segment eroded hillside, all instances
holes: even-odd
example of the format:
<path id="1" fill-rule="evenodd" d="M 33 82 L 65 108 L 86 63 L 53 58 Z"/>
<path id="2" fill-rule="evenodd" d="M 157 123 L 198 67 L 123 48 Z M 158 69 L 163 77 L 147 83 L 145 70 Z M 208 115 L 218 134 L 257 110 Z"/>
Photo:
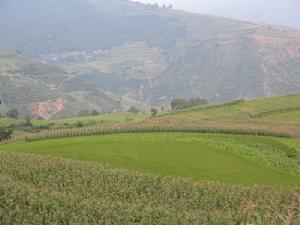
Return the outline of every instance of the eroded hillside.
<path id="1" fill-rule="evenodd" d="M 296 93 L 300 91 L 300 31 L 288 28 L 268 25 L 262 25 L 217 17 L 184 12 L 167 8 L 160 8 L 155 5 L 146 5 L 125 0 L 97 0 L 92 1 L 82 0 L 53 1 L 45 0 L 45 4 L 37 4 L 37 0 L 32 0 L 21 3 L 15 0 L 3 5 L 3 12 L 0 17 L 0 28 L 5 31 L 0 38 L 0 45 L 16 48 L 33 57 L 60 67 L 77 77 L 95 85 L 98 90 L 103 90 L 113 96 L 119 96 L 151 105 L 159 105 L 168 104 L 170 100 L 175 97 L 189 98 L 193 96 L 205 97 L 211 102 L 223 102 L 235 99 L 248 99 L 261 97 Z M 28 32 L 22 32 L 24 27 L 29 28 Z M 12 21 L 1 19 L 11 17 Z"/>
<path id="2" fill-rule="evenodd" d="M 28 114 L 36 118 L 38 117 L 48 119 L 68 115 L 75 115 L 82 110 L 87 109 L 93 109 L 105 112 L 110 111 L 119 107 L 117 103 L 103 93 L 61 69 L 51 66 L 26 59 L 19 53 L 13 50 L 0 49 L 0 98 L 3 103 L 2 112 L 13 109 L 17 109 L 21 116 Z"/>

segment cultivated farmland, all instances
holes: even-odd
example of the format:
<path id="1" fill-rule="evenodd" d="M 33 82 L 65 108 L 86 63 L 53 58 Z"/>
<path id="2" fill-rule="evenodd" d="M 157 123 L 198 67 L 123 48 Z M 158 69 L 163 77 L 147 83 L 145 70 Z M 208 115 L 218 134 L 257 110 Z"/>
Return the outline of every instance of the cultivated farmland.
<path id="1" fill-rule="evenodd" d="M 73 136 L 78 136 L 111 133 L 138 132 L 169 131 L 185 131 L 207 133 L 228 133 L 258 135 L 277 136 L 285 137 L 289 136 L 294 137 L 300 137 L 300 120 L 298 116 L 300 105 L 300 95 L 288 95 L 290 96 L 277 97 L 248 101 L 236 101 L 218 105 L 212 105 L 204 107 L 198 107 L 177 112 L 159 114 L 156 118 L 147 118 L 145 114 L 141 114 L 128 120 L 122 120 L 116 113 L 116 119 L 119 123 L 104 122 L 100 123 L 94 123 L 89 127 L 69 129 L 60 129 L 52 131 L 45 131 L 31 135 L 27 135 L 28 140 L 34 140 Z M 62 124 L 63 119 L 58 122 L 53 121 L 54 124 Z M 109 116 L 112 121 L 114 116 Z"/>
<path id="2" fill-rule="evenodd" d="M 299 95 L 249 101 L 239 101 L 169 113 L 160 114 L 154 118 L 147 118 L 146 114 L 134 114 L 122 113 L 74 118 L 50 121 L 31 121 L 36 126 L 50 126 L 49 130 L 22 134 L 26 139 L 15 139 L 12 143 L 0 145 L 0 220 L 5 224 L 100 224 L 268 224 L 279 225 L 283 224 L 298 225 L 300 218 L 300 139 L 296 138 L 299 130 Z M 84 127 L 72 128 L 78 122 Z M 6 123 L 20 122 L 6 119 Z M 67 123 L 71 128 L 62 129 Z"/>
<path id="3" fill-rule="evenodd" d="M 200 182 L 189 180 L 134 173 L 126 170 L 113 169 L 96 164 L 79 162 L 47 157 L 43 157 L 8 153 L 0 153 L 0 219 L 2 224 L 141 224 L 149 225 L 158 224 L 170 225 L 179 224 L 273 224 L 299 224 L 300 205 L 299 188 L 285 188 L 279 189 L 259 187 L 246 187 L 235 185 L 226 185 L 218 183 Z"/>
<path id="4" fill-rule="evenodd" d="M 147 172 L 165 175 L 188 177 L 199 180 L 218 181 L 251 185 L 252 184 L 286 185 L 295 186 L 300 185 L 300 167 L 299 162 L 300 150 L 291 147 L 285 143 L 286 139 L 231 135 L 205 134 L 173 133 L 148 133 L 143 134 L 126 134 L 57 139 L 26 143 L 19 143 L 0 147 L 0 151 L 10 151 L 15 152 L 59 156 L 77 160 L 96 161 L 113 167 L 131 169 L 143 172 Z"/>

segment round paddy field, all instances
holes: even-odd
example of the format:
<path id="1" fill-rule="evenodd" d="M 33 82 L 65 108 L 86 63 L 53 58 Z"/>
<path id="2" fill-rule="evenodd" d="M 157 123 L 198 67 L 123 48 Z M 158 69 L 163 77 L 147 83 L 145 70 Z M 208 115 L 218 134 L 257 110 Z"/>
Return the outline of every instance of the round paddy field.
<path id="1" fill-rule="evenodd" d="M 48 140 L 26 143 L 22 142 L 14 144 L 4 145 L 0 146 L 0 151 L 47 155 L 75 160 L 94 161 L 115 168 L 122 168 L 142 172 L 178 177 L 185 177 L 197 180 L 214 181 L 237 184 L 254 185 L 295 186 L 300 186 L 299 144 L 299 140 L 279 138 L 215 134 L 165 133 L 145 133 L 141 134 L 118 134 L 102 136 L 93 136 Z"/>

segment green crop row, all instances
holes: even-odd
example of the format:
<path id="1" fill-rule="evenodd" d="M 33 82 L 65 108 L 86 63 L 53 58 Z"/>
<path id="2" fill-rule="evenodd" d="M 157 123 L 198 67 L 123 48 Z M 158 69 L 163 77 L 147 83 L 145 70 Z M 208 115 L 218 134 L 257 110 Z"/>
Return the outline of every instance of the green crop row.
<path id="1" fill-rule="evenodd" d="M 25 139 L 28 142 L 41 140 L 48 139 L 54 139 L 68 137 L 84 136 L 97 135 L 116 134 L 121 133 L 137 133 L 160 132 L 180 132 L 201 133 L 215 133 L 232 134 L 245 135 L 266 136 L 270 136 L 279 137 L 290 138 L 290 135 L 286 133 L 282 133 L 264 130 L 244 129 L 229 129 L 207 128 L 187 128 L 165 127 L 127 127 L 109 128 L 105 128 L 94 126 L 95 127 L 90 127 L 67 129 L 61 129 L 49 131 L 44 132 L 27 136 Z"/>

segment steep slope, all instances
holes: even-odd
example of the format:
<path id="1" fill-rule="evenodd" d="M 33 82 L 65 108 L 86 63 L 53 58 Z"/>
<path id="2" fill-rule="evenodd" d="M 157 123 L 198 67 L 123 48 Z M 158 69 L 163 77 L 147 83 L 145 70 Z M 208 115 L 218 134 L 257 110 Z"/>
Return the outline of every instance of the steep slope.
<path id="1" fill-rule="evenodd" d="M 83 82 L 64 71 L 55 67 L 29 60 L 25 58 L 19 53 L 13 50 L 0 49 L 0 98 L 3 102 L 1 111 L 4 111 L 16 108 L 21 115 L 30 114 L 35 117 L 41 117 L 47 119 L 55 117 L 70 115 L 76 115 L 79 111 L 89 109 L 95 109 L 101 111 L 110 111 L 118 106 L 113 100 L 90 85 Z"/>
<path id="2" fill-rule="evenodd" d="M 196 96 L 208 98 L 210 102 L 222 102 L 234 99 L 249 99 L 258 97 L 289 94 L 300 91 L 300 31 L 287 28 L 280 28 L 221 18 L 188 13 L 167 8 L 159 8 L 155 5 L 146 5 L 125 0 L 67 0 L 63 1 L 53 0 L 30 0 L 25 2 L 16 0 L 4 0 L 0 9 L 0 28 L 3 33 L 0 37 L 0 46 L 7 46 L 19 49 L 26 54 L 52 64 L 59 66 L 78 77 L 94 84 L 101 90 L 154 105 L 165 104 L 175 97 L 188 97 Z"/>

